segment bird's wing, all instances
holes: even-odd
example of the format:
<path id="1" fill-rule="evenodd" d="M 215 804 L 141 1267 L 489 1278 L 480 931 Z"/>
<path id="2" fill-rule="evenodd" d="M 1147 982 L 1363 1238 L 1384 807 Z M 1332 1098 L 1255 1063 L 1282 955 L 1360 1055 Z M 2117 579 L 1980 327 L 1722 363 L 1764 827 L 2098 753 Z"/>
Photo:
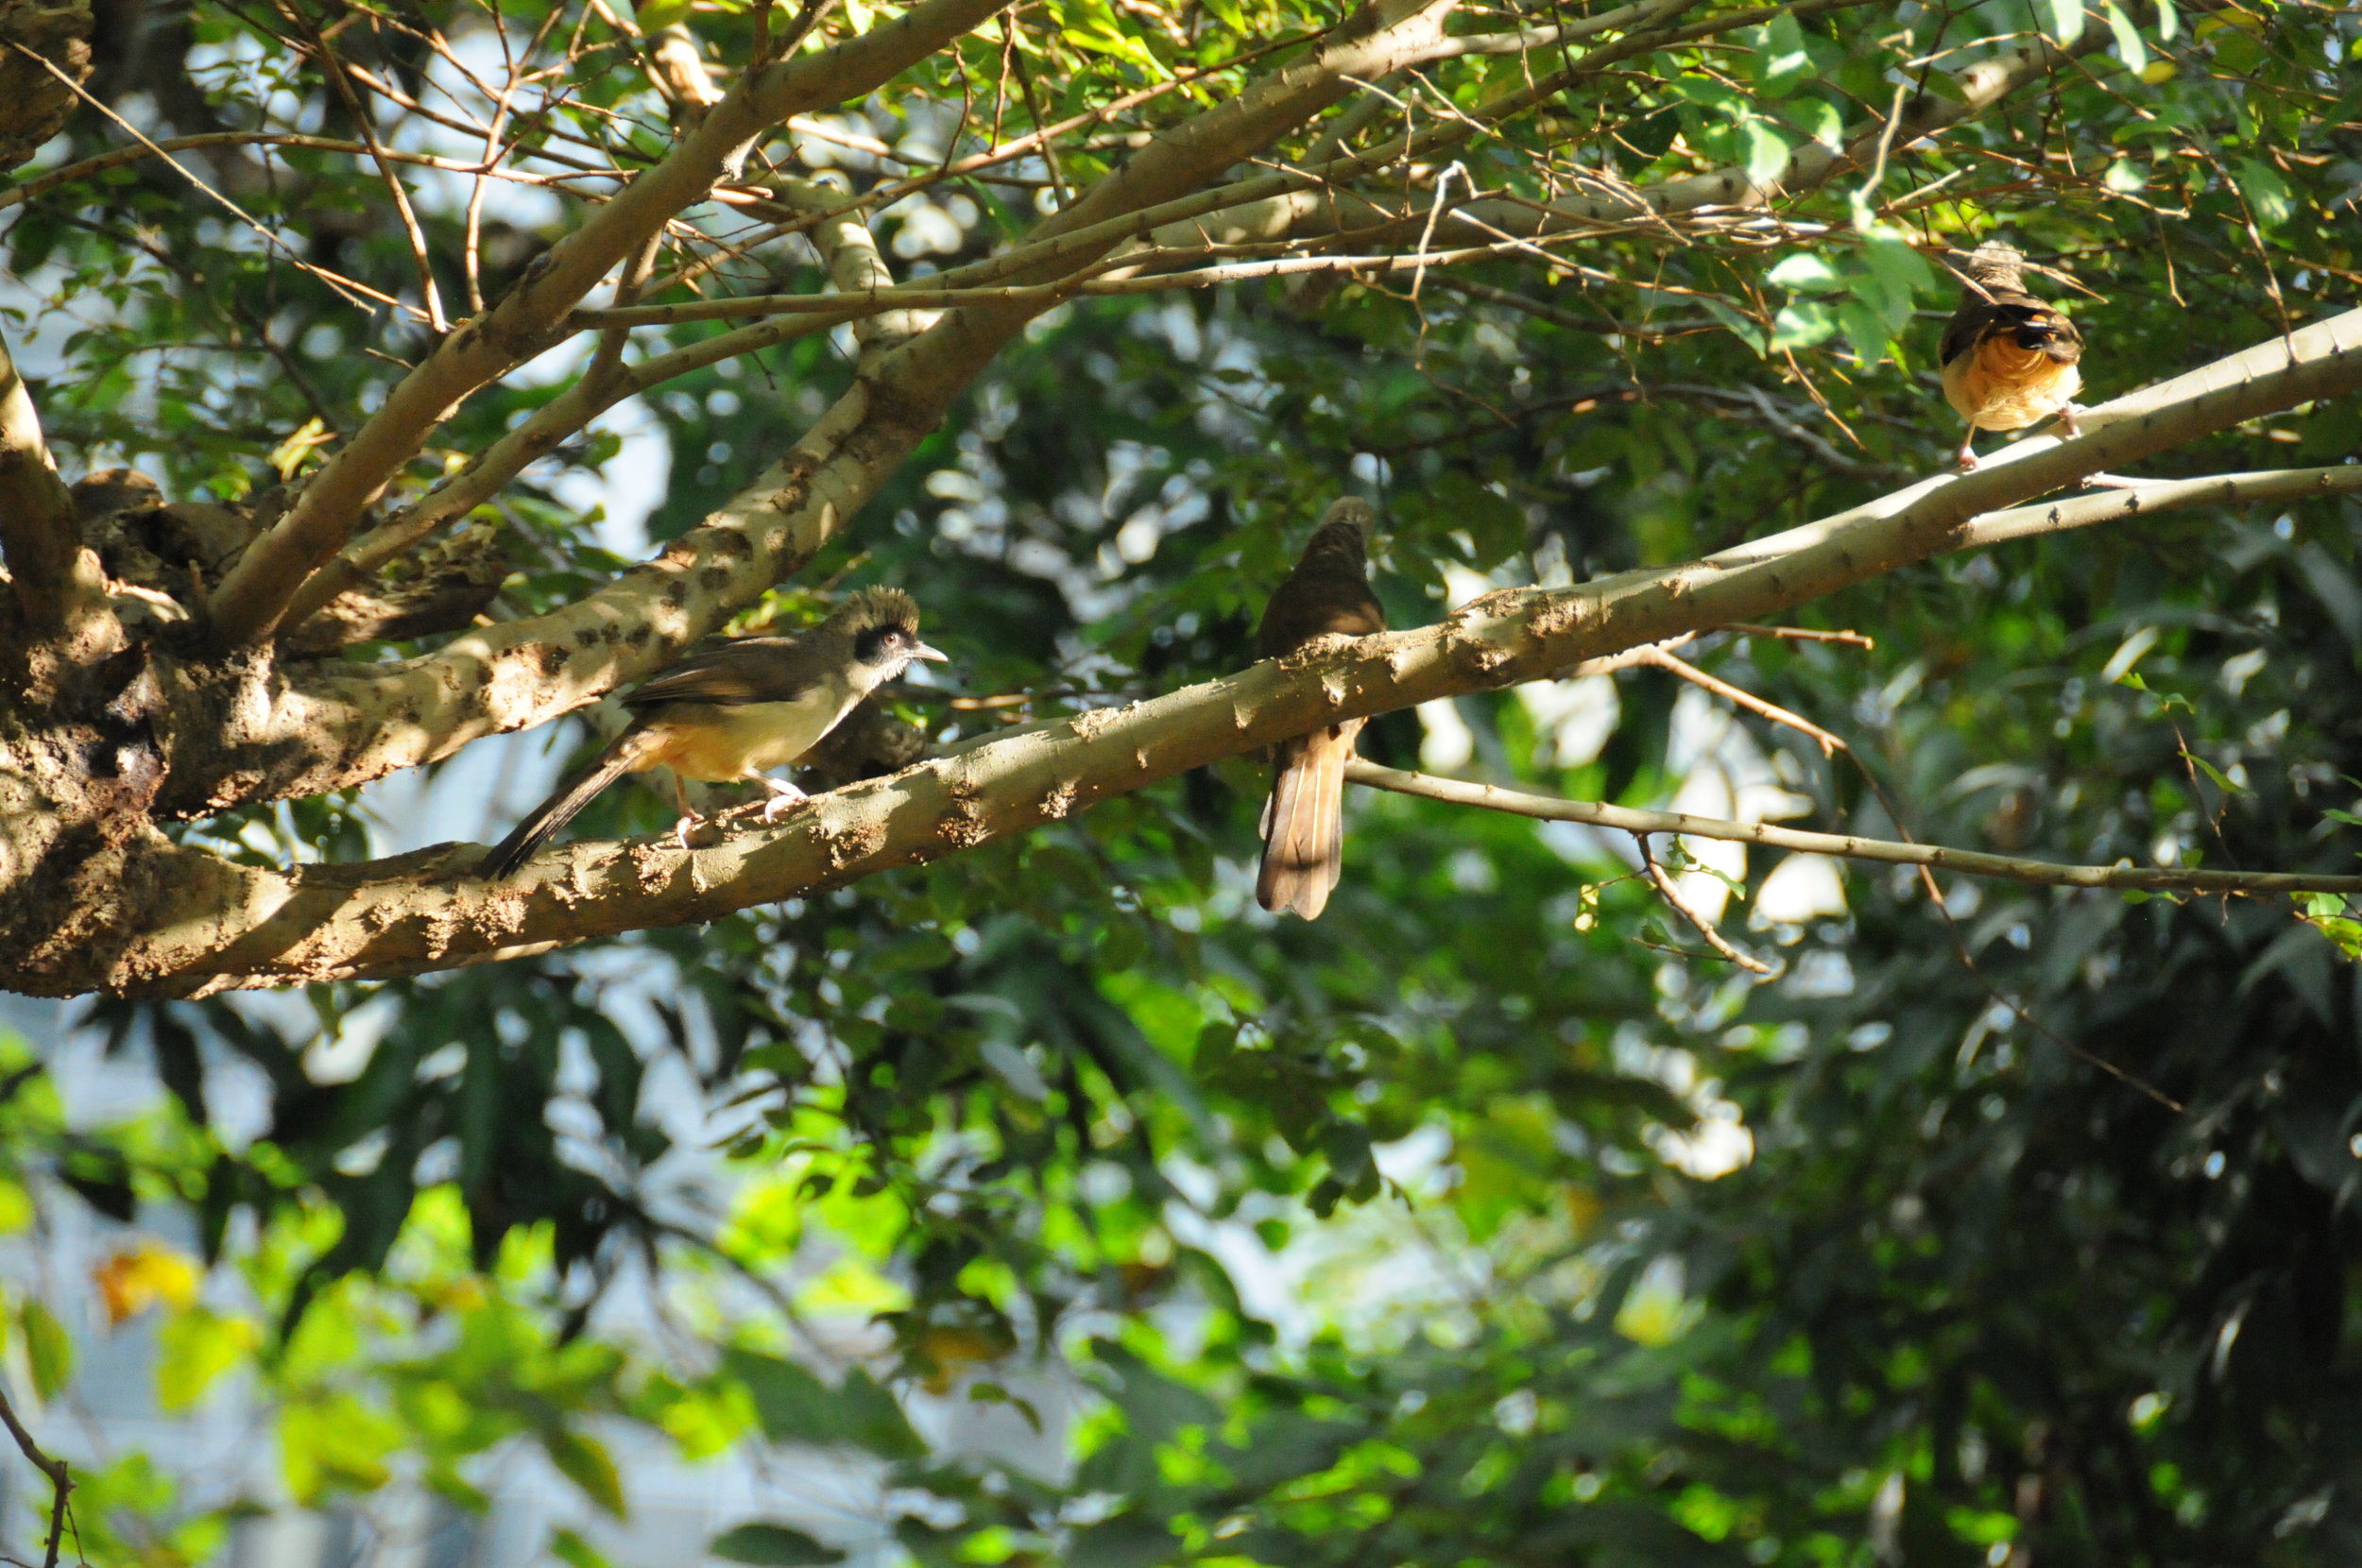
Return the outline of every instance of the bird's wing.
<path id="1" fill-rule="evenodd" d="M 822 673 L 809 655 L 804 637 L 742 638 L 716 649 L 684 659 L 649 678 L 623 699 L 625 706 L 634 708 L 668 703 L 693 703 L 725 706 L 794 701 L 816 686 Z"/>
<path id="2" fill-rule="evenodd" d="M 1258 630 L 1258 652 L 1263 657 L 1279 656 L 1324 635 L 1367 636 L 1386 630 L 1385 616 L 1361 571 L 1343 564 L 1307 559 L 1292 571 L 1270 599 Z"/>
<path id="3" fill-rule="evenodd" d="M 1948 321 L 1940 345 L 1940 363 L 1949 365 L 1980 346 L 1999 332 L 2016 332 L 2028 327 L 2039 328 L 2050 342 L 2070 351 L 2062 355 L 2055 352 L 2051 356 L 2070 364 L 2080 353 L 2082 339 L 2071 321 L 2054 309 L 2028 296 L 2001 294 L 1991 300 L 1970 299 Z"/>

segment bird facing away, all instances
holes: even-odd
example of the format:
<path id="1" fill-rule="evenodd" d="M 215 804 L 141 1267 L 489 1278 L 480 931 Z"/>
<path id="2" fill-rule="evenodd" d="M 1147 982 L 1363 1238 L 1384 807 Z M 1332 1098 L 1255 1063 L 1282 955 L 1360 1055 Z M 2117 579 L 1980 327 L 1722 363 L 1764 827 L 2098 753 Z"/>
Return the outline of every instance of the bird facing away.
<path id="1" fill-rule="evenodd" d="M 1357 717 L 1326 726 L 1275 747 L 1276 775 L 1259 828 L 1265 841 L 1258 884 L 1258 899 L 1265 910 L 1292 912 L 1307 920 L 1318 918 L 1341 875 L 1344 770 L 1365 721 Z M 1258 656 L 1279 657 L 1326 635 L 1365 636 L 1385 630 L 1385 617 L 1366 580 L 1366 548 L 1377 516 L 1368 503 L 1350 497 L 1332 503 L 1298 562 L 1269 601 L 1258 631 Z"/>
<path id="2" fill-rule="evenodd" d="M 1978 463 L 1970 446 L 1977 430 L 2018 430 L 2057 415 L 2069 436 L 2078 434 L 2074 396 L 2080 388 L 2081 336 L 2066 316 L 2024 292 L 2022 254 L 2009 246 L 1989 242 L 1971 254 L 1966 270 L 1973 284 L 1941 338 L 1942 380 L 1947 401 L 1968 422 L 1957 458 L 1962 469 L 1974 469 Z"/>
<path id="3" fill-rule="evenodd" d="M 743 638 L 670 666 L 623 698 L 634 719 L 588 767 L 564 783 L 486 858 L 479 874 L 490 879 L 505 878 L 622 774 L 669 767 L 682 814 L 675 831 L 685 849 L 689 828 L 701 819 L 688 805 L 681 780 L 758 782 L 772 793 L 762 813 L 766 823 L 805 796 L 795 786 L 764 775 L 805 756 L 869 692 L 900 675 L 913 659 L 942 660 L 947 656 L 918 640 L 918 608 L 907 592 L 873 588 L 853 594 L 817 626 L 788 636 Z"/>

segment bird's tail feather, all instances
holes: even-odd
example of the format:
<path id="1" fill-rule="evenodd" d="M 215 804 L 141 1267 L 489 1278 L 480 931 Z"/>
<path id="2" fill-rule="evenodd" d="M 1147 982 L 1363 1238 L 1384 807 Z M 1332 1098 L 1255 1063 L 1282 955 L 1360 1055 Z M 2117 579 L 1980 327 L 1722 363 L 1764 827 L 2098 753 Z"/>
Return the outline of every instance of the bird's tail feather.
<path id="1" fill-rule="evenodd" d="M 620 775 L 638 767 L 647 733 L 635 727 L 617 737 L 590 764 L 559 786 L 541 805 L 530 813 L 488 854 L 479 867 L 479 876 L 495 880 L 506 878 Z"/>
<path id="2" fill-rule="evenodd" d="M 1262 822 L 1265 843 L 1258 884 L 1258 899 L 1266 910 L 1292 912 L 1308 920 L 1318 918 L 1340 878 L 1342 866 L 1342 801 L 1344 764 L 1353 755 L 1360 721 L 1321 730 L 1280 747 L 1278 770 Z"/>

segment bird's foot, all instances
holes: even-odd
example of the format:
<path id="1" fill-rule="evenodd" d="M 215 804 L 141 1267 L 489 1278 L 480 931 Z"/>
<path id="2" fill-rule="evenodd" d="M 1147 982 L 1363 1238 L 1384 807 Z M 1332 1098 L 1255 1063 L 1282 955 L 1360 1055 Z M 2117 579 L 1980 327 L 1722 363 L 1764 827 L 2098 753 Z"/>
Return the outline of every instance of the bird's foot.
<path id="1" fill-rule="evenodd" d="M 693 828 L 703 824 L 705 820 L 703 816 L 693 811 L 684 811 L 677 820 L 673 834 L 678 846 L 686 853 L 690 848 L 689 837 Z"/>
<path id="2" fill-rule="evenodd" d="M 1975 471 L 1980 465 L 1980 461 L 1974 452 L 1963 449 L 1958 455 L 1958 467 L 1963 472 Z"/>
<path id="3" fill-rule="evenodd" d="M 809 799 L 805 792 L 793 784 L 764 776 L 760 780 L 770 793 L 762 810 L 762 819 L 767 825 L 776 823 L 780 816 L 789 812 Z"/>
<path id="4" fill-rule="evenodd" d="M 2062 408 L 2059 418 L 2063 435 L 2070 438 L 2079 436 L 2082 434 L 2079 421 L 2079 417 L 2082 410 L 2070 401 Z"/>

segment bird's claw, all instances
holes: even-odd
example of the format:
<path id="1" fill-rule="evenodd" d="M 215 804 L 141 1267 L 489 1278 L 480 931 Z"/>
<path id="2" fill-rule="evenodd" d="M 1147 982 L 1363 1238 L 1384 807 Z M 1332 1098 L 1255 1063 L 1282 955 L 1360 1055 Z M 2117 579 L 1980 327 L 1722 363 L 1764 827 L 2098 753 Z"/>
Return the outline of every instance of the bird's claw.
<path id="1" fill-rule="evenodd" d="M 684 853 L 690 850 L 689 837 L 693 828 L 703 824 L 705 819 L 695 812 L 685 812 L 676 821 L 673 835 L 677 844 Z"/>
<path id="2" fill-rule="evenodd" d="M 762 782 L 772 793 L 762 808 L 762 819 L 766 826 L 776 823 L 779 817 L 806 802 L 809 798 L 804 791 L 792 784 L 765 777 Z"/>

